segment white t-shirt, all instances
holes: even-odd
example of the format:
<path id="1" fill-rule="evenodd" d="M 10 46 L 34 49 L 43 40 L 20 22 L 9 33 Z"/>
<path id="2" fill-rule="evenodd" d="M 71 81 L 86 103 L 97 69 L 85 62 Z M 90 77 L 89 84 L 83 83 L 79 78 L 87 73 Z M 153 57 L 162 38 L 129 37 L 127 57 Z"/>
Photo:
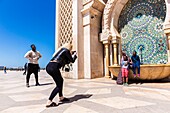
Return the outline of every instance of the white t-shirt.
<path id="1" fill-rule="evenodd" d="M 42 56 L 39 51 L 34 52 L 34 51 L 31 50 L 27 52 L 24 57 L 28 59 L 30 61 L 27 63 L 38 64 L 39 57 L 40 59 Z"/>
<path id="2" fill-rule="evenodd" d="M 128 61 L 122 61 L 122 68 L 128 68 L 128 63 L 127 65 Z"/>

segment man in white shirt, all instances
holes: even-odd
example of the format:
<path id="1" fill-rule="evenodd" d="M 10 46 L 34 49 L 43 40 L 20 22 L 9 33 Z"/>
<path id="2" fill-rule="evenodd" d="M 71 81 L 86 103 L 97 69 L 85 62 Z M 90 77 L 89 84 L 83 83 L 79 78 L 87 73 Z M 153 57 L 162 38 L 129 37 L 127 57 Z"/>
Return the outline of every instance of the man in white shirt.
<path id="1" fill-rule="evenodd" d="M 39 58 L 43 57 L 42 56 L 39 51 L 36 51 L 36 47 L 33 43 L 31 46 L 32 50 L 28 51 L 25 55 L 24 57 L 28 59 L 28 67 L 26 79 L 26 86 L 29 87 L 30 87 L 29 84 L 30 75 L 33 73 L 34 73 L 36 82 L 36 86 L 39 86 L 40 85 L 38 81 L 38 72 L 39 66 L 38 62 Z"/>

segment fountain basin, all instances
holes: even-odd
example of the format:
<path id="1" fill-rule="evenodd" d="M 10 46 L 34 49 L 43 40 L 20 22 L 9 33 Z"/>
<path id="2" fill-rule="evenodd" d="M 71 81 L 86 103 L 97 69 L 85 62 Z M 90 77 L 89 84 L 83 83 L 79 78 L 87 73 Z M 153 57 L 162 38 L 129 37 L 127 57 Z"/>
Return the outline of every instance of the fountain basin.
<path id="1" fill-rule="evenodd" d="M 156 80 L 165 78 L 169 76 L 170 76 L 170 64 L 156 64 L 154 65 L 141 65 L 140 68 L 140 72 L 141 70 L 140 75 L 140 79 L 143 80 Z M 119 72 L 120 72 L 120 66 L 113 66 L 115 65 L 111 66 L 108 67 L 110 72 L 116 77 L 117 77 Z M 131 68 L 129 71 L 129 79 L 134 79 L 133 74 Z"/>

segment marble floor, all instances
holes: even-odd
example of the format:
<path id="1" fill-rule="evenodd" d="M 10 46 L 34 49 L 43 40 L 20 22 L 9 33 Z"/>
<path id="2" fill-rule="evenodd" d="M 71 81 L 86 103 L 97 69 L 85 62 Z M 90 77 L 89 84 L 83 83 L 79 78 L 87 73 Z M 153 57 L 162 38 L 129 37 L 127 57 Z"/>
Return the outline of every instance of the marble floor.
<path id="1" fill-rule="evenodd" d="M 170 113 L 170 82 L 159 82 L 145 83 L 139 84 L 133 83 L 128 86 L 117 85 L 116 81 L 108 78 L 88 79 L 82 79 L 78 80 L 72 79 L 64 79 L 64 87 L 63 89 L 64 95 L 70 99 L 70 102 L 66 103 L 60 103 L 57 95 L 54 100 L 59 105 L 55 107 L 47 108 L 46 109 L 45 105 L 48 98 L 55 85 L 52 79 L 44 70 L 39 73 L 39 81 L 42 86 L 35 86 L 35 82 L 34 75 L 31 75 L 30 82 L 30 86 L 28 89 L 25 85 L 25 75 L 22 75 L 23 71 L 10 71 L 6 74 L 3 73 L 3 71 L 0 71 L 0 113 Z"/>

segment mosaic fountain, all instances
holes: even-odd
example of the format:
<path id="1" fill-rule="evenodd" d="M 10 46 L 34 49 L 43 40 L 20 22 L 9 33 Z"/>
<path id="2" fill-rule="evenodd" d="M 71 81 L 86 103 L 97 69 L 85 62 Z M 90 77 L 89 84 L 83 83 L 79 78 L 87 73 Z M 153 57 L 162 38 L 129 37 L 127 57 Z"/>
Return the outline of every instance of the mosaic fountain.
<path id="1" fill-rule="evenodd" d="M 141 74 L 140 79 L 146 80 L 161 79 L 165 78 L 169 76 L 170 76 L 170 64 L 168 64 L 168 56 L 167 49 L 168 51 L 167 44 L 167 39 L 163 29 L 163 24 L 165 19 L 166 13 L 166 8 L 165 1 L 163 0 L 134 0 L 130 0 L 125 6 L 122 11 L 119 17 L 118 30 L 121 35 L 121 40 L 122 50 L 126 52 L 128 56 L 131 56 L 133 51 L 136 50 L 140 58 L 142 64 L 141 67 Z M 116 66 L 112 65 L 114 66 L 109 66 L 109 69 L 111 73 L 115 76 L 117 76 L 120 70 L 120 66 Z M 133 79 L 132 75 L 132 71 L 130 71 L 129 76 L 129 78 Z"/>

